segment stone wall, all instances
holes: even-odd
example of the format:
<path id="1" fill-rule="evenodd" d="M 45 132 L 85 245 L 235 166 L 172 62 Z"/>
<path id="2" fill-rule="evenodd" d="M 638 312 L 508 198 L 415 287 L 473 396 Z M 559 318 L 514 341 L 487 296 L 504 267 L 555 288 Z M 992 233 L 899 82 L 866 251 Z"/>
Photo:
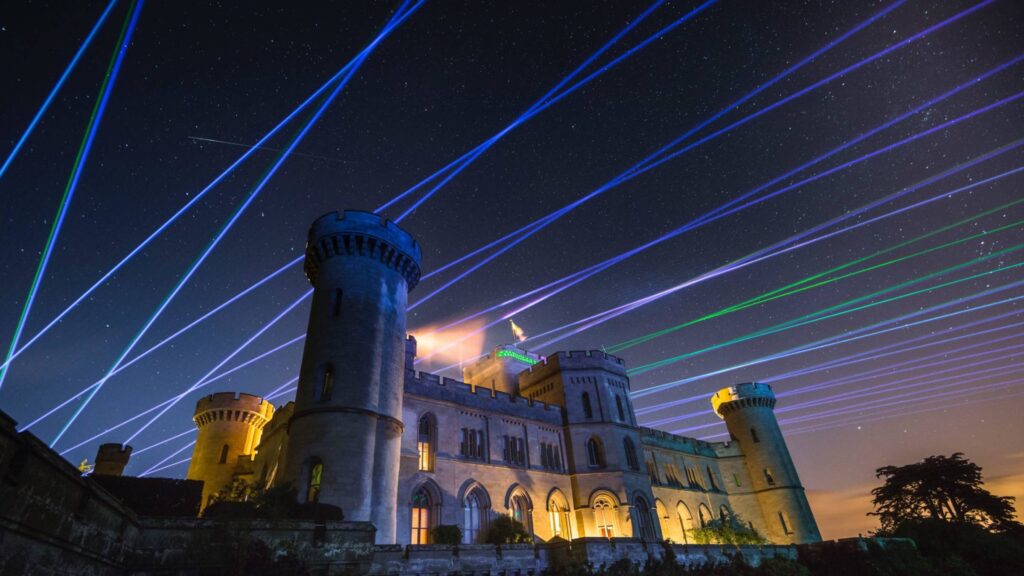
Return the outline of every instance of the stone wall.
<path id="1" fill-rule="evenodd" d="M 138 521 L 134 514 L 92 481 L 82 477 L 80 472 L 31 433 L 17 433 L 14 421 L 0 411 L 0 575 L 63 575 L 104 576 L 124 573 L 126 555 L 138 533 Z"/>

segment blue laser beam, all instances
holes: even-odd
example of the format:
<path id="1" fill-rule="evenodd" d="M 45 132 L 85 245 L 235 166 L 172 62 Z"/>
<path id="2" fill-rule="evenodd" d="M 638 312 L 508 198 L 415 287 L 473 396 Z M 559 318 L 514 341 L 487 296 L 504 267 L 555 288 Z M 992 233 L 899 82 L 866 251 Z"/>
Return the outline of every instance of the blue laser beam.
<path id="1" fill-rule="evenodd" d="M 347 84 L 372 51 L 395 28 L 394 21 L 401 15 L 401 8 L 380 33 L 356 58 L 349 70 L 306 123 L 263 177 L 233 214 L 177 283 L 150 318 L 133 338 L 98 385 L 87 396 L 51 443 L 51 447 L 55 445 L 95 396 L 129 353 L 180 291 L 191 277 L 269 181 L 288 157 Z M 426 0 L 420 0 L 408 10 L 408 14 L 415 12 Z"/>
<path id="2" fill-rule="evenodd" d="M 3 163 L 0 167 L 0 179 L 1 179 L 29 137 L 48 109 L 50 105 L 70 75 L 115 6 L 118 0 L 111 0 L 84 40 L 32 119 Z"/>
<path id="3" fill-rule="evenodd" d="M 745 117 L 681 149 L 659 159 L 653 160 L 661 151 L 651 155 L 590 193 L 562 208 L 524 227 L 529 229 L 504 246 L 467 269 L 411 305 L 408 309 L 412 310 L 426 302 L 546 227 L 573 209 L 613 188 L 665 163 L 739 126 L 784 104 L 915 41 L 985 6 L 995 0 L 986 0 L 850 66 Z M 729 215 L 753 205 L 749 202 L 741 206 L 720 212 L 711 217 L 707 215 L 669 234 L 678 235 L 707 223 Z M 1018 94 L 1005 101 L 997 102 L 950 122 L 955 123 L 1013 101 L 1022 95 Z M 795 188 L 798 185 L 791 185 L 753 202 L 758 203 Z M 884 153 L 912 140 L 905 140 L 881 149 L 876 153 Z M 917 135 L 915 139 L 925 136 L 948 126 L 941 125 Z M 837 171 L 853 165 L 854 160 L 832 170 Z M 827 171 L 816 177 L 820 178 L 832 173 Z M 808 183 L 802 180 L 799 185 Z"/>
<path id="4" fill-rule="evenodd" d="M 285 348 L 290 345 L 303 340 L 306 335 L 302 334 L 285 343 L 281 344 L 219 374 L 202 383 L 201 387 L 205 387 L 253 364 Z M 161 408 L 175 399 L 176 395 L 119 423 L 106 429 L 91 437 L 60 452 L 62 456 L 73 450 L 85 445 L 127 425 Z M 34 422 L 19 429 L 19 433 L 43 418 L 39 417 Z"/>
<path id="5" fill-rule="evenodd" d="M 0 389 L 9 371 L 9 366 L 12 356 L 16 350 L 25 325 L 36 298 L 54 249 L 56 245 L 65 219 L 93 145 L 97 133 L 121 68 L 126 52 L 143 6 L 143 0 L 133 4 L 134 8 L 118 39 L 121 44 L 117 48 L 116 56 L 104 79 L 100 93 L 87 128 L 86 136 L 75 160 L 71 175 L 60 202 L 58 212 L 49 234 L 28 294 L 15 328 L 4 363 L 4 367 L 0 369 Z"/>
<path id="6" fill-rule="evenodd" d="M 639 44 L 600 68 L 561 93 L 552 95 L 573 77 L 580 72 L 612 44 L 607 44 L 546 94 L 506 128 L 471 152 L 466 160 L 453 169 L 441 182 L 422 196 L 396 218 L 394 222 L 400 222 L 410 215 L 420 206 L 433 196 L 437 191 L 467 167 L 502 137 L 516 127 L 540 112 L 566 97 L 630 56 L 671 31 L 717 2 L 717 0 L 708 0 L 669 25 L 663 28 Z M 644 17 L 658 5 L 656 3 L 642 16 Z M 638 22 L 636 20 L 625 32 Z M 612 40 L 617 40 L 621 34 Z"/>
<path id="7" fill-rule="evenodd" d="M 974 294 L 950 300 L 943 303 L 894 318 L 852 330 L 776 353 L 714 371 L 653 386 L 631 393 L 632 398 L 643 397 L 668 388 L 672 388 L 750 366 L 787 358 L 792 356 L 833 347 L 896 331 L 902 330 L 1001 305 L 1024 300 L 1024 296 L 1018 296 L 935 316 L 880 330 L 875 329 L 901 322 L 953 306 L 1023 286 L 1024 281 L 1009 283 Z M 692 397 L 663 403 L 637 410 L 637 414 L 645 414 L 701 399 L 706 400 L 706 397 Z"/>
<path id="8" fill-rule="evenodd" d="M 213 189 L 289 123 L 348 73 L 359 55 L 357 55 L 326 81 L 312 94 L 250 148 L 223 171 L 125 256 L 87 289 L 16 351 L 9 359 L 5 360 L 5 366 L 12 360 L 23 352 L 57 324 L 130 261 Z M 401 11 L 401 8 L 381 34 L 401 24 L 412 14 L 413 10 Z M 369 46 L 359 53 L 368 53 Z"/>

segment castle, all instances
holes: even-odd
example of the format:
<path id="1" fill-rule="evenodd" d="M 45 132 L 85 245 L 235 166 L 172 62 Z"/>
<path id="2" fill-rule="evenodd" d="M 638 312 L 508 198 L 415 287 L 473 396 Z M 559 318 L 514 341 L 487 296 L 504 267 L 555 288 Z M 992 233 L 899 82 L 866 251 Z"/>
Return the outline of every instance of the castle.
<path id="1" fill-rule="evenodd" d="M 413 237 L 393 223 L 368 212 L 329 213 L 313 222 L 306 247 L 305 274 L 315 289 L 295 400 L 276 410 L 268 401 L 249 394 L 216 393 L 199 400 L 193 418 L 199 430 L 187 478 L 203 481 L 202 506 L 239 481 L 261 488 L 291 482 L 302 501 L 338 505 L 347 520 L 373 523 L 378 544 L 428 544 L 435 526 L 458 525 L 465 544 L 481 542 L 492 519 L 509 514 L 540 541 L 625 537 L 693 543 L 692 531 L 718 519 L 742 519 L 775 545 L 820 541 L 820 535 L 774 414 L 775 395 L 767 384 L 745 383 L 720 390 L 710 399 L 714 410 L 724 420 L 730 434 L 729 442 L 707 442 L 638 426 L 630 397 L 630 386 L 623 360 L 599 351 L 570 351 L 542 357 L 512 345 L 502 346 L 464 370 L 464 382 L 415 371 L 416 340 L 406 334 L 406 299 L 420 278 L 421 249 Z"/>

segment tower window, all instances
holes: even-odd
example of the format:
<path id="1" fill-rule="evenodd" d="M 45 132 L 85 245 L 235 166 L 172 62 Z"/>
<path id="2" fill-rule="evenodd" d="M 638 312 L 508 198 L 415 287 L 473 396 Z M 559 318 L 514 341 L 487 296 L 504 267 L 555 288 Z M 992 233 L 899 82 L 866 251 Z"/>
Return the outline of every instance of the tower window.
<path id="1" fill-rule="evenodd" d="M 718 485 L 714 474 L 710 466 L 707 466 L 707 471 L 710 484 L 710 489 L 714 491 L 718 491 Z"/>
<path id="2" fill-rule="evenodd" d="M 620 421 L 625 421 L 624 409 L 623 408 L 622 401 L 620 396 L 616 396 L 616 400 L 618 416 Z"/>
<path id="3" fill-rule="evenodd" d="M 321 488 L 323 468 L 323 463 L 318 459 L 313 459 L 310 465 L 306 498 L 306 502 L 314 503 L 319 501 L 319 496 Z"/>
<path id="4" fill-rule="evenodd" d="M 322 402 L 330 401 L 333 391 L 333 367 L 328 366 L 325 370 L 318 396 L 317 401 Z"/>
<path id="5" fill-rule="evenodd" d="M 770 468 L 764 468 L 764 475 L 766 483 L 770 486 L 774 486 L 776 482 Z"/>
<path id="6" fill-rule="evenodd" d="M 625 438 L 623 442 L 628 467 L 632 470 L 639 470 L 639 465 L 635 446 L 630 438 Z"/>
<path id="7" fill-rule="evenodd" d="M 601 468 L 605 467 L 604 453 L 599 441 L 595 438 L 590 438 L 587 442 L 588 466 L 595 468 Z"/>
<path id="8" fill-rule="evenodd" d="M 752 439 L 754 443 L 759 443 L 759 438 L 755 428 L 751 428 L 750 431 Z"/>
<path id="9" fill-rule="evenodd" d="M 590 401 L 590 395 L 585 391 L 582 395 L 582 404 L 585 417 L 589 419 L 593 417 L 593 413 Z"/>
<path id="10" fill-rule="evenodd" d="M 785 534 L 792 534 L 792 529 L 789 522 L 787 520 L 787 516 L 785 512 L 779 510 L 778 515 L 782 529 Z"/>
<path id="11" fill-rule="evenodd" d="M 333 312 L 333 316 L 338 317 L 341 315 L 342 306 L 343 298 L 343 292 L 341 288 L 336 289 L 334 301 Z"/>
<path id="12" fill-rule="evenodd" d="M 229 447 L 226 443 L 225 445 L 223 445 L 219 460 L 219 464 L 225 464 L 227 461 Z"/>

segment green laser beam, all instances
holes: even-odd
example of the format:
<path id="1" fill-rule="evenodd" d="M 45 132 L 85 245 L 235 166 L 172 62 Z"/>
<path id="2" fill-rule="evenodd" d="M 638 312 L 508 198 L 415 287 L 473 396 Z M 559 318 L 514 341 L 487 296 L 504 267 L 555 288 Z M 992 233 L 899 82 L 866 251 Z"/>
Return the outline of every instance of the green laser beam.
<path id="1" fill-rule="evenodd" d="M 29 313 L 34 294 L 37 293 L 46 268 L 47 256 L 52 250 L 57 240 L 60 227 L 61 217 L 68 209 L 71 189 L 75 174 L 79 169 L 87 143 L 89 134 L 93 129 L 104 93 L 111 79 L 112 71 L 123 42 L 135 5 L 134 0 L 129 8 L 112 53 L 78 150 L 42 253 L 17 323 L 5 358 L 4 365 L 0 370 L 0 386 L 1 386 L 11 366 L 11 357 L 14 353 Z"/>
<path id="2" fill-rule="evenodd" d="M 945 244 L 892 260 L 798 289 L 802 285 L 921 241 L 1013 206 L 1024 202 L 1022 198 L 982 212 L 903 242 L 823 271 L 736 304 L 688 321 L 653 332 L 607 347 L 608 352 L 615 353 L 702 322 L 773 300 L 824 285 L 899 262 L 987 235 L 1021 224 L 1021 221 Z"/>
<path id="3" fill-rule="evenodd" d="M 1022 249 L 1024 244 L 1019 244 L 1012 247 L 984 256 L 902 283 L 796 318 L 786 322 L 717 344 L 640 366 L 628 371 L 631 376 L 639 374 L 710 351 L 734 344 L 848 314 L 938 289 L 950 286 L 1000 272 L 1024 266 L 1024 262 L 1001 267 L 918 290 L 849 309 L 828 314 L 844 307 L 917 283 L 1000 256 Z"/>

